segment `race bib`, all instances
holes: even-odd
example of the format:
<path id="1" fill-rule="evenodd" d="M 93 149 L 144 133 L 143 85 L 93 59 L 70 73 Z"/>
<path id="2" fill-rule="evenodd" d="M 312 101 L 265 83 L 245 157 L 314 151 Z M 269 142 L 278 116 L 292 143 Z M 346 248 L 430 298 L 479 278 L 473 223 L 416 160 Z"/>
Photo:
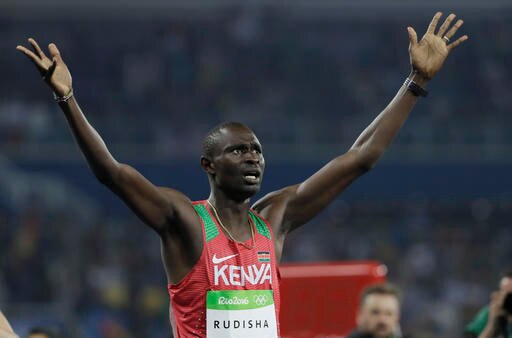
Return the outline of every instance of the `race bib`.
<path id="1" fill-rule="evenodd" d="M 277 325 L 275 308 L 273 294 L 273 290 L 224 290 L 222 291 L 208 291 L 207 296 L 207 338 L 277 338 Z"/>

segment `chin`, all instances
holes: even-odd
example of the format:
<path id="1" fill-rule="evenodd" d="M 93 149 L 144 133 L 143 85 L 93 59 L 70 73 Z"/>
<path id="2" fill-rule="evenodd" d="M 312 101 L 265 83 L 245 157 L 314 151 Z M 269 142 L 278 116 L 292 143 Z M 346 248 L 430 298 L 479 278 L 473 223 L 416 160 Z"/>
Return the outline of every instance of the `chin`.
<path id="1" fill-rule="evenodd" d="M 257 194 L 260 190 L 260 186 L 259 184 L 257 185 L 245 185 L 240 188 L 235 192 L 235 196 L 238 196 L 237 200 L 238 199 L 242 201 L 250 198 Z"/>
<path id="2" fill-rule="evenodd" d="M 392 336 L 392 332 L 384 331 L 379 331 L 375 333 L 375 337 L 378 338 L 386 338 Z"/>
<path id="3" fill-rule="evenodd" d="M 260 183 L 256 184 L 249 184 L 246 182 L 237 182 L 234 184 L 229 185 L 231 186 L 226 186 L 222 189 L 229 198 L 236 201 L 241 202 L 245 201 L 255 195 L 259 192 L 261 187 Z"/>
<path id="4" fill-rule="evenodd" d="M 260 191 L 260 186 L 259 184 L 257 185 L 248 185 L 244 186 L 244 187 L 243 191 L 248 194 L 250 194 L 249 198 L 256 194 Z"/>

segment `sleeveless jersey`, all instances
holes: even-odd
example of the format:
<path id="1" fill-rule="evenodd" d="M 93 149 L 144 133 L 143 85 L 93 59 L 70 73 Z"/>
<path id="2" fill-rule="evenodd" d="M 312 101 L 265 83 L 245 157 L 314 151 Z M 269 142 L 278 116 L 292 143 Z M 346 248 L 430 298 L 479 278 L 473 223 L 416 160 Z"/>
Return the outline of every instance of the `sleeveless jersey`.
<path id="1" fill-rule="evenodd" d="M 274 302 L 277 334 L 279 336 L 279 326 L 278 321 L 280 304 L 279 281 L 278 269 L 274 251 L 273 232 L 269 224 L 253 210 L 249 210 L 249 220 L 254 232 L 255 244 L 254 248 L 249 249 L 229 239 L 223 232 L 206 201 L 193 202 L 194 208 L 201 220 L 203 237 L 203 251 L 198 261 L 185 277 L 177 284 L 169 284 L 168 289 L 171 302 L 170 316 L 175 338 L 206 337 L 213 337 L 211 325 L 219 326 L 231 334 L 232 332 L 268 324 L 268 323 L 250 319 L 214 320 L 216 309 L 210 310 L 212 296 L 220 304 L 239 303 L 243 310 L 243 302 L 254 301 L 259 305 L 266 300 L 269 293 Z M 231 292 L 238 295 L 247 295 L 247 297 L 223 297 Z M 250 238 L 245 244 L 250 247 L 253 243 Z M 271 290 L 269 291 L 243 291 L 245 290 Z M 211 330 L 207 332 L 207 324 Z M 253 294 L 262 292 L 266 294 Z M 209 304 L 207 310 L 207 297 Z M 244 305 L 249 309 L 250 305 Z M 207 322 L 207 312 L 209 317 Z"/>

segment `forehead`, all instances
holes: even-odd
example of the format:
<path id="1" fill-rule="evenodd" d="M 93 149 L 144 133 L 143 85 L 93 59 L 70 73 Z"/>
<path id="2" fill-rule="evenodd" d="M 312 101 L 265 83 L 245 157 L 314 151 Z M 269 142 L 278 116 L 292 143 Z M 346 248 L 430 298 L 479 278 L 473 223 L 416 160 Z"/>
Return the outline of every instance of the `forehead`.
<path id="1" fill-rule="evenodd" d="M 399 308 L 399 304 L 398 300 L 394 295 L 386 294 L 369 294 L 365 299 L 362 305 L 362 310 L 369 310 L 378 309 L 391 311 L 398 312 Z"/>
<path id="2" fill-rule="evenodd" d="M 260 143 L 253 131 L 244 127 L 232 126 L 230 127 L 222 128 L 219 133 L 217 137 L 217 142 L 219 149 L 224 149 L 232 145 L 241 144 L 250 144 L 255 143 L 260 145 Z"/>
<path id="3" fill-rule="evenodd" d="M 500 281 L 500 287 L 502 288 L 506 288 L 510 286 L 512 286 L 512 278 L 508 277 L 503 277 Z"/>

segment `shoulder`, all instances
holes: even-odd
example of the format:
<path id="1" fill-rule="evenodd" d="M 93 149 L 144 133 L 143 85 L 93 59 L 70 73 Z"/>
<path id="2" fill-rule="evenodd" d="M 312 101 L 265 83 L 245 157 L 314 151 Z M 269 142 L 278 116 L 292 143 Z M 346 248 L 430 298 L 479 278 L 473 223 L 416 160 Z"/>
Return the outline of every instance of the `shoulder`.
<path id="1" fill-rule="evenodd" d="M 472 333 L 478 336 L 484 329 L 487 323 L 489 312 L 489 308 L 490 307 L 486 306 L 481 309 L 480 310 L 470 323 L 466 326 L 465 331 L 467 333 Z"/>
<path id="2" fill-rule="evenodd" d="M 187 203 L 192 203 L 192 202 L 186 195 L 179 191 L 178 190 L 167 187 L 159 186 L 158 189 L 160 193 L 168 197 L 175 198 L 179 200 L 189 202 Z"/>
<path id="3" fill-rule="evenodd" d="M 191 200 L 186 195 L 179 191 L 171 188 L 165 187 L 158 187 L 159 192 L 168 200 L 172 210 L 170 210 L 172 217 L 168 225 L 178 226 L 178 228 L 181 226 L 190 227 L 195 229 L 198 223 L 200 223 L 199 218 L 200 218 L 194 207 L 196 205 L 200 204 L 202 201 L 195 202 Z"/>
<path id="4" fill-rule="evenodd" d="M 298 186 L 291 186 L 269 193 L 255 203 L 251 208 L 269 222 L 275 235 L 279 237 L 281 233 L 283 221 L 285 218 L 288 205 L 289 202 L 295 194 Z"/>
<path id="5" fill-rule="evenodd" d="M 267 209 L 278 207 L 284 207 L 290 199 L 297 192 L 298 185 L 292 185 L 294 186 L 289 186 L 279 190 L 277 190 L 267 194 L 256 202 L 254 204 L 251 208 L 255 210 L 259 213 L 265 216 L 264 213 Z"/>
<path id="6" fill-rule="evenodd" d="M 195 204 L 199 204 L 204 201 L 200 201 L 194 202 L 187 196 L 183 193 L 177 190 L 167 187 L 163 187 L 159 186 L 158 189 L 159 193 L 167 199 L 171 204 L 176 211 L 181 212 L 193 212 Z"/>

